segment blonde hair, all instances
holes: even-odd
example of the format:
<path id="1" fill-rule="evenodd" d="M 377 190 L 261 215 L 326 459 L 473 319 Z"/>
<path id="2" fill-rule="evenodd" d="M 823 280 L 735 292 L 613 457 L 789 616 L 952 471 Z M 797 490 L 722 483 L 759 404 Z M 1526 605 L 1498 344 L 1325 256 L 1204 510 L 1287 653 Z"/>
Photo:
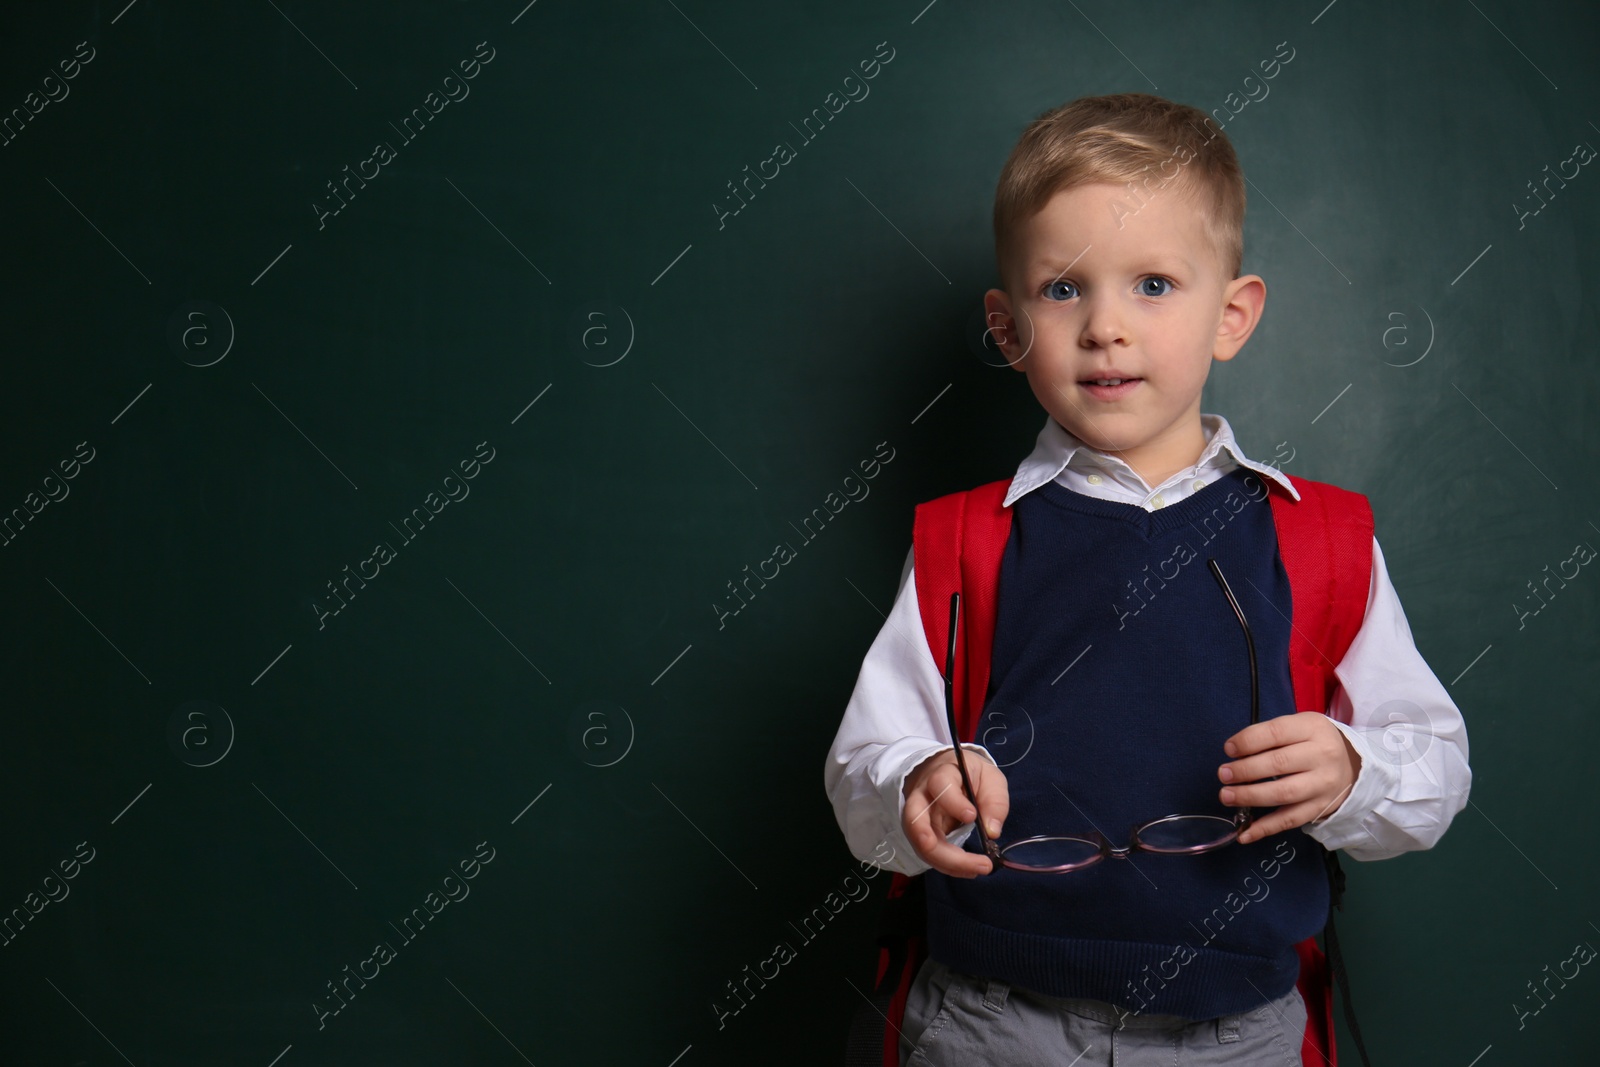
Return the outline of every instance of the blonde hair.
<path id="1" fill-rule="evenodd" d="M 1144 92 L 1082 97 L 1041 114 L 1026 127 L 1005 163 L 998 182 L 994 210 L 995 251 L 1003 282 L 1014 261 L 1018 231 L 1060 191 L 1084 184 L 1103 182 L 1126 186 L 1130 212 L 1170 184 L 1176 193 L 1187 196 L 1202 216 L 1204 231 L 1228 279 L 1239 277 L 1244 246 L 1242 230 L 1246 199 L 1243 175 L 1231 143 L 1209 114 Z"/>

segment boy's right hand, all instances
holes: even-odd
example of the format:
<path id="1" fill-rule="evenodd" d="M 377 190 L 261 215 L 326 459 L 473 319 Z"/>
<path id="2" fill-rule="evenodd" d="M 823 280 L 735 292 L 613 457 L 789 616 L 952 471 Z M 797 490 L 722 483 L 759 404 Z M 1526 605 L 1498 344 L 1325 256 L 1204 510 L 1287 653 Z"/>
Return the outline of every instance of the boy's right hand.
<path id="1" fill-rule="evenodd" d="M 950 876 L 971 878 L 991 873 L 993 866 L 989 857 L 950 843 L 945 836 L 959 827 L 975 821 L 976 812 L 966 796 L 954 750 L 947 748 L 922 761 L 906 776 L 902 829 L 920 858 L 935 869 Z M 984 818 L 984 828 L 991 838 L 998 838 L 1010 808 L 1007 780 L 996 765 L 969 749 L 963 749 L 963 758 Z"/>

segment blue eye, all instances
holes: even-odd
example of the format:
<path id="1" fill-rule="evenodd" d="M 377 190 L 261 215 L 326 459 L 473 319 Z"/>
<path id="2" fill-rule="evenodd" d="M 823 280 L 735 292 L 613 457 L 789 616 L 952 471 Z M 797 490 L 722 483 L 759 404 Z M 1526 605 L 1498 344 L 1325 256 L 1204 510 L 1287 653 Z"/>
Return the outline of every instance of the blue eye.
<path id="1" fill-rule="evenodd" d="M 1152 275 L 1140 280 L 1138 292 L 1141 296 L 1158 297 L 1166 295 L 1172 288 L 1172 283 L 1162 276 Z M 1044 294 L 1046 299 L 1058 301 L 1068 301 L 1079 295 L 1075 284 L 1068 281 L 1056 280 L 1045 285 Z"/>

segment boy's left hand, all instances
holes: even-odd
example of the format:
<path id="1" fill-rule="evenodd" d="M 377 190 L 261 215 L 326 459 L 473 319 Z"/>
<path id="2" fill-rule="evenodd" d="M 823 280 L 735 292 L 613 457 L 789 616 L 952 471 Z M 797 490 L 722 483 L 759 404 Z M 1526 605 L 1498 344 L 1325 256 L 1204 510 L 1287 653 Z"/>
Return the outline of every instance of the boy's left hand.
<path id="1" fill-rule="evenodd" d="M 1305 711 L 1273 718 L 1247 727 L 1225 741 L 1224 750 L 1234 760 L 1219 767 L 1219 778 L 1226 784 L 1220 791 L 1221 802 L 1230 806 L 1260 808 L 1278 805 L 1277 809 L 1264 817 L 1255 818 L 1238 840 L 1245 844 L 1310 822 L 1334 811 L 1352 789 L 1362 761 L 1343 734 L 1324 713 Z M 1242 784 L 1281 775 L 1276 781 Z"/>

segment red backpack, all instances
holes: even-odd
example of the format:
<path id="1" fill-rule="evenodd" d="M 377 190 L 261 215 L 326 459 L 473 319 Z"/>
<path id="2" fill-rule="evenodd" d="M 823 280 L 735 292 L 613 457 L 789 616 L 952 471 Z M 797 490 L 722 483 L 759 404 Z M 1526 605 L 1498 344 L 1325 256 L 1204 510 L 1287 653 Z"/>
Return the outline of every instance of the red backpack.
<path id="1" fill-rule="evenodd" d="M 1367 497 L 1329 484 L 1290 475 L 1300 499 L 1296 501 L 1274 479 L 1264 478 L 1294 606 L 1288 655 L 1296 709 L 1328 711 L 1336 681 L 1334 670 L 1361 626 L 1368 597 L 1372 558 L 1373 520 Z M 1012 479 L 1003 479 L 916 506 L 913 545 L 915 582 L 925 636 L 936 664 L 943 664 L 948 644 L 950 595 L 961 592 L 962 615 L 953 680 L 955 718 L 963 741 L 974 740 L 988 683 L 1001 561 L 1014 513 L 1002 504 Z M 857 1009 L 845 1055 L 848 1067 L 899 1067 L 898 1037 L 909 988 L 926 955 L 923 877 L 893 873 L 880 923 L 873 1003 Z M 1325 850 L 1331 889 L 1330 913 L 1324 932 L 1326 955 L 1312 936 L 1296 945 L 1301 964 L 1297 986 L 1309 1014 L 1300 1054 L 1305 1065 L 1336 1067 L 1331 976 L 1340 982 L 1348 1024 L 1364 1064 L 1368 1059 L 1355 1021 L 1333 925 L 1333 908 L 1340 906 L 1344 878 L 1335 853 Z"/>

